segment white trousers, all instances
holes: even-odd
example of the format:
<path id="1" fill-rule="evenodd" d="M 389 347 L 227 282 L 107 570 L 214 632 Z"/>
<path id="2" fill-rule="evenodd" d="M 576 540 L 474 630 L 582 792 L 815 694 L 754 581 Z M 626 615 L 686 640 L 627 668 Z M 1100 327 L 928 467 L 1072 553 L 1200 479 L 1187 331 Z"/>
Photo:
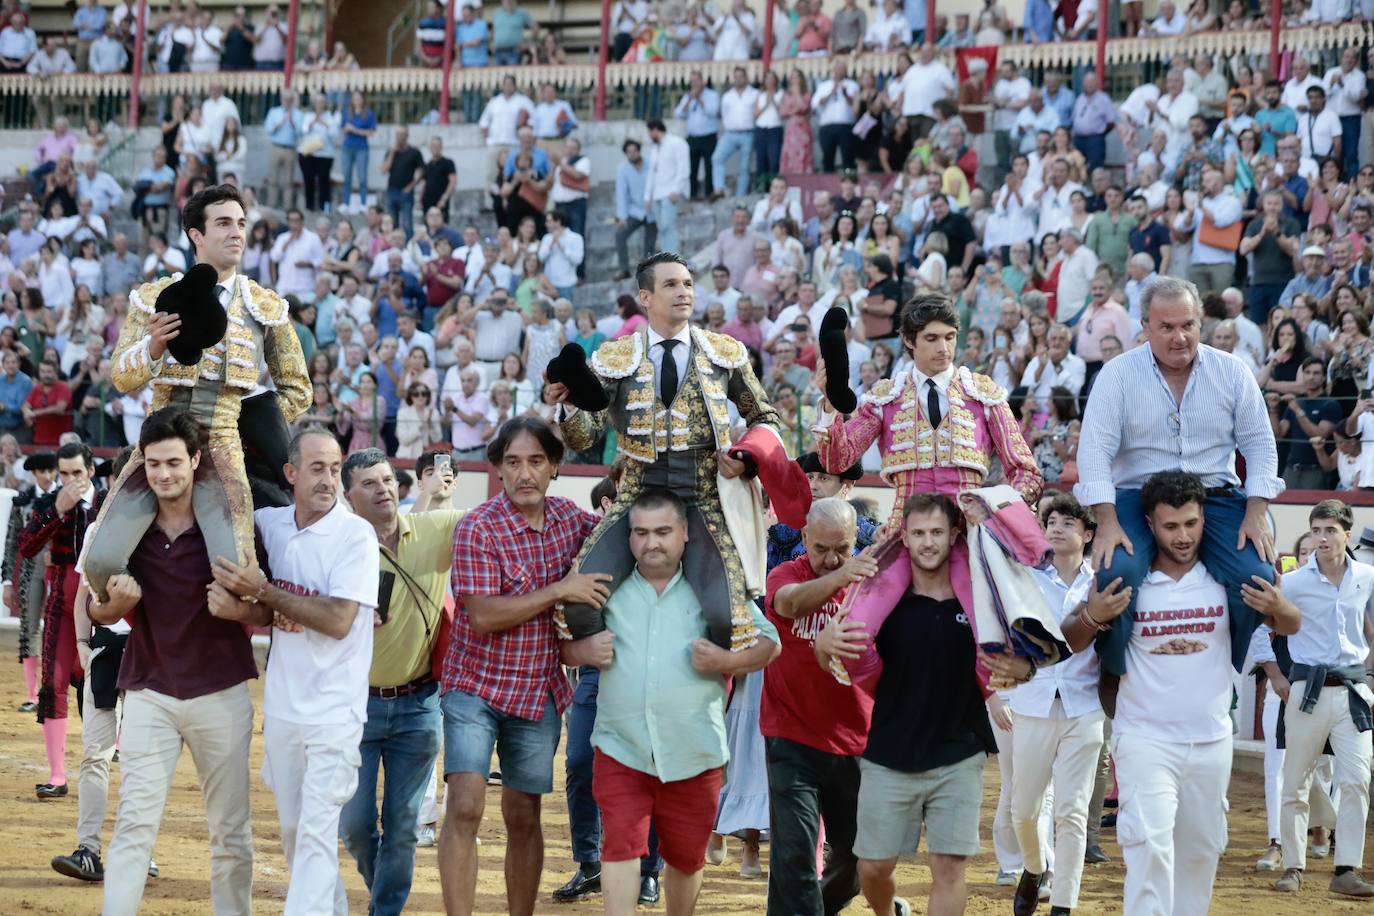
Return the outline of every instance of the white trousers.
<path id="1" fill-rule="evenodd" d="M 108 916 L 135 916 L 140 906 L 150 861 L 172 778 L 184 743 L 191 751 L 204 797 L 211 849 L 210 878 L 211 905 L 216 916 L 250 915 L 253 878 L 248 758 L 254 712 L 247 682 L 214 693 L 184 701 L 146 689 L 125 693 L 121 749 L 121 787 L 116 822 L 105 867 L 103 915 Z"/>
<path id="2" fill-rule="evenodd" d="M 1267 690 L 1263 706 L 1262 716 L 1264 736 L 1264 779 L 1267 827 L 1267 835 L 1270 840 L 1281 841 L 1281 817 L 1283 774 L 1285 751 L 1276 746 L 1278 717 L 1281 701 L 1275 692 Z M 1316 765 L 1309 795 L 1309 827 L 1334 828 L 1336 812 L 1331 800 L 1332 767 L 1330 755 L 1323 755 Z"/>
<path id="3" fill-rule="evenodd" d="M 283 916 L 344 916 L 349 911 L 339 865 L 339 822 L 342 807 L 356 792 L 362 725 L 303 725 L 267 716 L 264 720 L 264 760 L 261 777 L 275 797 L 290 878 Z"/>
<path id="4" fill-rule="evenodd" d="M 1335 832 L 1334 866 L 1362 867 L 1368 809 L 1371 763 L 1374 753 L 1369 734 L 1357 731 L 1351 717 L 1349 692 L 1342 686 L 1324 687 L 1311 712 L 1302 712 L 1300 704 L 1306 681 L 1293 683 L 1285 713 L 1286 749 L 1283 770 L 1281 831 L 1284 868 L 1306 868 L 1306 838 L 1309 821 L 1309 796 L 1314 766 L 1328 739 L 1334 752 L 1335 782 L 1339 795 Z M 1368 703 L 1374 697 L 1367 684 L 1356 687 Z"/>
<path id="5" fill-rule="evenodd" d="M 78 803 L 77 836 L 78 844 L 98 854 L 102 851 L 101 835 L 107 810 L 110 765 L 116 746 L 118 731 L 117 709 L 96 709 L 92 692 L 91 679 L 88 675 L 84 680 L 82 733 L 83 751 L 78 780 Z"/>
<path id="6" fill-rule="evenodd" d="M 1104 714 L 1101 710 L 1079 717 L 1066 717 L 1061 700 L 1054 700 L 1049 718 L 1018 716 L 1012 734 L 1015 780 L 1012 791 L 1011 816 L 1027 870 L 1038 874 L 1046 868 L 1046 858 L 1042 854 L 1045 830 L 1043 825 L 1047 791 L 1052 786 L 1054 857 L 1060 868 L 1055 871 L 1050 904 L 1071 909 L 1077 906 L 1084 860 L 1088 809 L 1103 741 Z"/>
<path id="7" fill-rule="evenodd" d="M 1227 796 L 1232 762 L 1232 738 L 1197 744 L 1166 743 L 1134 734 L 1114 734 L 1112 740 L 1119 796 L 1117 831 L 1126 870 L 1123 911 L 1131 916 L 1204 916 L 1208 912 L 1218 861 L 1227 843 Z"/>
<path id="8" fill-rule="evenodd" d="M 1015 717 L 1012 733 L 993 725 L 993 731 L 998 749 L 997 759 L 1000 778 L 999 796 L 993 826 L 993 843 L 999 872 L 1019 872 L 1026 866 L 1012 817 L 1012 800 L 1015 783 L 1013 753 L 1013 736 L 1022 719 Z M 1050 834 L 1054 801 L 1052 793 L 1047 793 L 1040 811 L 1037 826 L 1043 868 L 1053 872 L 1055 859 Z"/>

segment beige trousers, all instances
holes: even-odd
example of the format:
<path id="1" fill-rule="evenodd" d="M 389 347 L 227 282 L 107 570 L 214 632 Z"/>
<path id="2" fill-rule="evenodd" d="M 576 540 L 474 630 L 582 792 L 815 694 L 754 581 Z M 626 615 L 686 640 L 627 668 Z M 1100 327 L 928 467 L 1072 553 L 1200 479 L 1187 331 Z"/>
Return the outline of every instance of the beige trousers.
<path id="1" fill-rule="evenodd" d="M 247 916 L 250 912 L 253 874 L 250 807 L 249 748 L 253 727 L 254 711 L 247 682 L 194 699 L 181 700 L 146 689 L 126 691 L 120 752 L 122 777 L 116 825 L 106 860 L 103 916 L 133 916 L 139 911 L 149 864 L 173 775 L 184 743 L 190 749 L 204 795 L 211 847 L 210 893 L 214 916 Z"/>

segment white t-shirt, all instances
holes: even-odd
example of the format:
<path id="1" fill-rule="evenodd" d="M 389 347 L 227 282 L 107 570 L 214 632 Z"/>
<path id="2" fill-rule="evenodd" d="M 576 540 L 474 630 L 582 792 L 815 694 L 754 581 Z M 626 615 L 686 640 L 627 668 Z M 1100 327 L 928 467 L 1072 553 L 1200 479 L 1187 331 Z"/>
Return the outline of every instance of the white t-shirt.
<path id="1" fill-rule="evenodd" d="M 1302 155 L 1309 158 L 1320 159 L 1332 155 L 1335 138 L 1342 137 L 1343 129 L 1339 117 L 1327 108 L 1314 117 L 1308 113 L 1299 114 L 1297 133 L 1302 143 Z"/>
<path id="2" fill-rule="evenodd" d="M 948 67 L 937 59 L 928 64 L 916 62 L 909 68 L 900 81 L 888 90 L 894 99 L 901 97 L 901 115 L 908 117 L 918 115 L 934 118 L 933 103 L 939 99 L 953 96 L 957 88 L 957 81 Z"/>
<path id="3" fill-rule="evenodd" d="M 1204 743 L 1231 736 L 1232 663 L 1226 590 L 1198 563 L 1177 582 L 1163 572 L 1152 571 L 1139 589 L 1133 630 L 1126 654 L 1126 673 L 1121 679 L 1113 728 L 1116 735 L 1135 734 L 1173 743 Z"/>
<path id="4" fill-rule="evenodd" d="M 359 607 L 348 635 L 341 640 L 309 629 L 294 633 L 274 627 L 264 695 L 264 715 L 299 724 L 358 724 L 365 723 L 373 640 L 373 614 L 379 590 L 379 550 L 373 526 L 350 512 L 341 499 L 326 515 L 305 529 L 297 529 L 293 507 L 263 508 L 253 513 L 275 582 L 291 584 L 301 594 L 326 596 L 358 602 Z"/>

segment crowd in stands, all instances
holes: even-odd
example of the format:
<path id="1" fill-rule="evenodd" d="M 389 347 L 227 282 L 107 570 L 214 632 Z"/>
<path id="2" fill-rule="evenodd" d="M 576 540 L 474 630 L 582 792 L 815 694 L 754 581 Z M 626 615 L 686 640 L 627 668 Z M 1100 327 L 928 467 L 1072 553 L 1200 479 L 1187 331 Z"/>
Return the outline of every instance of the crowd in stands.
<path id="1" fill-rule="evenodd" d="M 1357 453 L 1374 462 L 1374 407 L 1358 397 L 1370 379 L 1374 184 L 1365 60 L 1358 48 L 1294 55 L 1282 79 L 1271 79 L 1250 57 L 1175 59 L 1118 104 L 1102 90 L 1095 74 L 1047 71 L 1034 82 L 1009 61 L 960 83 L 932 46 L 910 45 L 891 77 L 850 79 L 844 55 L 815 83 L 780 66 L 755 87 L 741 68 L 719 87 L 696 75 L 670 106 L 680 121 L 648 120 L 646 133 L 625 142 L 615 181 L 617 280 L 630 276 L 632 250 L 678 249 L 677 214 L 687 200 L 735 195 L 738 205 L 701 261 L 696 321 L 748 344 L 760 377 L 786 416 L 788 448 L 797 455 L 811 448 L 819 319 L 835 304 L 851 311 L 851 383 L 861 391 L 909 367 L 895 331 L 899 305 L 919 289 L 948 291 L 961 309 L 960 361 L 1009 389 L 1049 482 L 1073 475 L 1077 420 L 1100 365 L 1138 344 L 1140 291 L 1158 274 L 1192 278 L 1206 298 L 1206 340 L 1245 359 L 1269 397 L 1290 481 L 1353 487 L 1374 477 Z M 511 74 L 495 96 L 470 103 L 490 155 L 486 201 L 498 227 L 484 236 L 478 213 L 456 213 L 457 168 L 436 135 L 415 146 L 403 127 L 380 160 L 369 145 L 379 120 L 360 91 L 343 98 L 283 92 L 266 114 L 267 179 L 242 190 L 249 210 L 244 272 L 288 295 L 317 389 L 309 422 L 324 423 L 354 447 L 375 444 L 406 458 L 439 441 L 475 457 L 509 417 L 553 413 L 542 394 L 543 368 L 567 341 L 587 351 L 644 323 L 633 295 L 594 310 L 573 307 L 586 270 L 590 161 L 580 146 L 577 115 L 551 82 L 525 90 Z M 202 101 L 173 97 L 161 119 L 162 139 L 132 185 L 136 237 L 109 228 L 128 204 L 123 188 L 97 164 L 107 138 L 95 119 L 78 131 L 59 117 L 37 149 L 32 192 L 0 247 L 0 345 L 17 358 L 5 382 L 0 431 L 48 445 L 69 424 L 99 445 L 134 441 L 147 394 L 113 391 L 106 362 L 136 283 L 183 270 L 192 258 L 176 215 L 188 196 L 212 181 L 244 185 L 247 153 L 237 104 L 215 85 Z M 851 1 L 824 20 L 828 45 L 797 29 L 800 53 L 846 51 L 834 22 L 866 17 Z M 490 14 L 506 38 L 533 36 L 527 16 L 508 1 Z M 838 190 L 803 197 L 788 176 L 839 170 Z M 616 5 L 617 36 L 654 15 L 643 2 Z M 594 463 L 614 456 L 613 440 L 578 456 Z M 748 24 L 745 9 L 726 14 L 722 35 Z M 962 43 L 959 16 L 937 43 Z M 1110 134 L 1118 136 L 1125 161 L 1106 158 Z M 344 181 L 338 201 L 330 177 L 337 160 Z M 192 8 L 169 13 L 176 21 L 208 15 Z M 892 47 L 921 36 L 896 27 Z M 19 409 L 26 397 L 53 419 Z M 960 106 L 987 102 L 986 119 Z M 125 27 L 117 7 L 103 25 Z"/>

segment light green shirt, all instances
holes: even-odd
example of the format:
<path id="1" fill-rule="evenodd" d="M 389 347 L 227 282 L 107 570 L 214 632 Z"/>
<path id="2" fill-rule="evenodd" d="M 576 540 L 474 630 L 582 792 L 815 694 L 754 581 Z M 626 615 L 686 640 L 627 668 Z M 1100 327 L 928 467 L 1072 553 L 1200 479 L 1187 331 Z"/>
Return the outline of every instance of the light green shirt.
<path id="1" fill-rule="evenodd" d="M 592 745 L 625 766 L 668 782 L 682 780 L 723 765 L 729 760 L 724 720 L 726 700 L 724 677 L 700 674 L 691 665 L 691 643 L 707 633 L 698 598 L 679 570 L 660 596 L 636 570 L 611 596 L 604 609 L 605 626 L 614 634 L 614 656 L 610 667 L 601 672 Z M 760 637 L 778 643 L 777 630 L 756 607 L 751 605 Z"/>

